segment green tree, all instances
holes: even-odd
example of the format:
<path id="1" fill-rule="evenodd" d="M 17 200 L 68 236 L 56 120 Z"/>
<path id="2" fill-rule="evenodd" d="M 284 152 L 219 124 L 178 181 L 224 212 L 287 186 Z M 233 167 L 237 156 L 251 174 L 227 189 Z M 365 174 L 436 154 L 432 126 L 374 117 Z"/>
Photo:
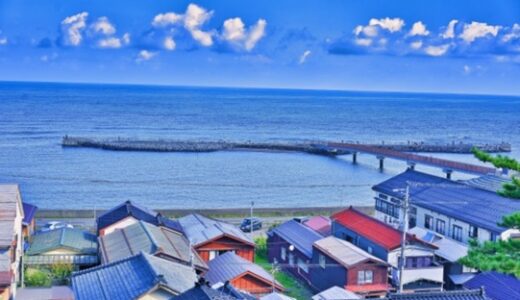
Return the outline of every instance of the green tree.
<path id="1" fill-rule="evenodd" d="M 51 279 L 48 273 L 38 269 L 30 269 L 28 268 L 25 274 L 25 284 L 30 287 L 35 287 L 50 286 L 51 284 Z"/>
<path id="2" fill-rule="evenodd" d="M 490 163 L 499 168 L 505 168 L 511 170 L 520 171 L 520 162 L 512 158 L 506 156 L 496 155 L 498 156 L 493 156 L 487 153 L 476 148 L 473 148 L 472 151 L 475 157 L 481 161 L 486 163 Z M 502 189 L 498 191 L 498 194 L 505 197 L 516 199 L 520 199 L 520 178 L 513 176 L 512 181 L 507 183 L 503 184 Z"/>
<path id="3" fill-rule="evenodd" d="M 508 274 L 512 274 L 520 278 L 520 240 L 510 239 L 505 241 L 501 240 L 497 242 L 486 241 L 485 243 L 481 244 L 474 240 L 470 242 L 470 248 L 467 255 L 458 261 L 466 266 L 484 271 L 492 270 Z M 499 225 L 509 228 L 520 228 L 520 213 L 515 213 L 511 215 L 503 217 L 502 221 Z"/>
<path id="4" fill-rule="evenodd" d="M 51 264 L 50 269 L 53 278 L 62 284 L 66 284 L 73 270 L 73 268 L 72 264 L 64 263 L 56 263 L 52 265 Z"/>

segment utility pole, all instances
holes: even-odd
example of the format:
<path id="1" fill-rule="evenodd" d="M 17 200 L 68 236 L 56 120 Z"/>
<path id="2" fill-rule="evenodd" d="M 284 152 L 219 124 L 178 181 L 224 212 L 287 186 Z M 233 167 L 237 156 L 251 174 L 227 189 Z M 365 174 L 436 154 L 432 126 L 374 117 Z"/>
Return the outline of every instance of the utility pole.
<path id="1" fill-rule="evenodd" d="M 408 221 L 409 199 L 409 185 L 408 182 L 405 191 L 404 201 L 402 206 L 403 218 L 402 231 L 401 248 L 400 259 L 400 263 L 398 263 L 399 271 L 399 293 L 403 293 L 403 279 L 402 281 L 403 275 L 404 267 L 406 263 L 405 260 L 405 253 L 406 239 L 408 227 Z"/>
<path id="2" fill-rule="evenodd" d="M 250 227 L 251 239 L 253 236 L 253 213 L 254 201 L 251 201 L 250 216 Z"/>

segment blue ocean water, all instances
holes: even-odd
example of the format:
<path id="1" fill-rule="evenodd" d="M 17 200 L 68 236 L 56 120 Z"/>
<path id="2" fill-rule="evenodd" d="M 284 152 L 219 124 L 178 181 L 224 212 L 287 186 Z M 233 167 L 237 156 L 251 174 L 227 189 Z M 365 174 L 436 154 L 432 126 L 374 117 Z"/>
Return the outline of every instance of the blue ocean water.
<path id="1" fill-rule="evenodd" d="M 333 158 L 297 153 L 244 152 L 180 153 L 116 152 L 91 149 L 65 149 L 60 146 L 61 136 L 112 137 L 249 140 L 253 141 L 318 139 L 323 140 L 347 140 L 367 142 L 395 142 L 439 140 L 462 140 L 484 142 L 511 142 L 514 157 L 520 158 L 520 97 L 422 94 L 287 90 L 168 87 L 27 83 L 0 83 L 0 182 L 20 183 L 24 200 L 46 208 L 108 208 L 129 198 L 153 208 L 214 208 L 247 207 L 252 200 L 259 207 L 329 206 L 373 204 L 371 186 L 405 169 L 404 162 L 386 161 L 385 172 L 379 172 L 375 157 L 360 155 L 358 165 L 351 165 L 349 156 Z M 472 156 L 443 154 L 437 156 L 473 162 Z M 418 167 L 418 169 L 440 174 L 439 170 Z"/>

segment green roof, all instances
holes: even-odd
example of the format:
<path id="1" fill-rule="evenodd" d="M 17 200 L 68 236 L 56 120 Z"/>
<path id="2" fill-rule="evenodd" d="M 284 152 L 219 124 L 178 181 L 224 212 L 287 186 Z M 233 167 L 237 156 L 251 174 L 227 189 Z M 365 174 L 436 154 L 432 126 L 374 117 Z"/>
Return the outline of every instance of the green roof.
<path id="1" fill-rule="evenodd" d="M 79 254 L 97 254 L 97 238 L 94 234 L 78 229 L 62 228 L 40 233 L 34 235 L 29 248 L 26 252 L 26 255 L 35 255 L 44 254 L 47 252 L 64 248 L 78 253 Z"/>
<path id="2" fill-rule="evenodd" d="M 99 260 L 97 255 L 34 255 L 30 256 L 24 256 L 24 265 L 52 265 L 57 263 L 61 263 L 77 265 L 86 266 L 90 266 L 98 264 Z"/>

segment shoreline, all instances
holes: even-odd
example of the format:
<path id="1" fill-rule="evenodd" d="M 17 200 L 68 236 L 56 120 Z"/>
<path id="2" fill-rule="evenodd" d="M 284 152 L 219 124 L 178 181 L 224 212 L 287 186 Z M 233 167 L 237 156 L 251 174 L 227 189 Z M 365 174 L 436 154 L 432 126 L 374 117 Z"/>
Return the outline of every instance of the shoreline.
<path id="1" fill-rule="evenodd" d="M 333 206 L 329 207 L 296 207 L 274 208 L 253 208 L 254 216 L 265 217 L 300 216 L 304 216 L 325 215 L 329 216 L 335 212 L 339 211 L 346 208 L 346 206 Z M 249 216 L 250 212 L 250 207 L 243 208 L 202 209 L 152 209 L 155 211 L 167 217 L 180 217 L 192 213 L 196 213 L 217 218 L 218 217 L 240 217 Z M 36 218 L 43 218 L 47 219 L 52 218 L 93 218 L 108 210 L 96 209 L 39 209 L 36 213 Z M 370 214 L 374 212 L 374 206 L 354 206 L 355 208 Z"/>

